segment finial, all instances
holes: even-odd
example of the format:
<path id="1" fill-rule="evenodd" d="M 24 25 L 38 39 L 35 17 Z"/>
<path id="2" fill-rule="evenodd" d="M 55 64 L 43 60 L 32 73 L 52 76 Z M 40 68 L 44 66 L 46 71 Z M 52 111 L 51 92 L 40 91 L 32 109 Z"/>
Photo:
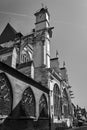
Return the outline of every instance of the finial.
<path id="1" fill-rule="evenodd" d="M 48 9 L 46 5 L 45 8 L 46 9 Z"/>
<path id="2" fill-rule="evenodd" d="M 44 8 L 44 4 L 42 2 L 41 4 L 42 8 Z"/>
<path id="3" fill-rule="evenodd" d="M 65 61 L 63 61 L 63 67 L 65 67 Z"/>
<path id="4" fill-rule="evenodd" d="M 56 58 L 59 58 L 59 54 L 57 49 L 56 52 Z"/>
<path id="5" fill-rule="evenodd" d="M 11 22 L 11 18 L 10 16 L 8 21 L 9 21 L 10 24 Z"/>

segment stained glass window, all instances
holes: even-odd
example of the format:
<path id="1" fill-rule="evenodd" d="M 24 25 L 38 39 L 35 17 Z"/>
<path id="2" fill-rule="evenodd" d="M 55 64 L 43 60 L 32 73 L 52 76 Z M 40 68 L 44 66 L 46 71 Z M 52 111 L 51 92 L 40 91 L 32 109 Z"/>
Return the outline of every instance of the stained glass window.
<path id="1" fill-rule="evenodd" d="M 53 96 L 54 102 L 54 116 L 59 116 L 60 112 L 60 107 L 61 109 L 60 104 L 60 95 L 61 93 L 58 85 L 56 83 L 54 86 L 53 92 L 54 98 Z"/>
<path id="2" fill-rule="evenodd" d="M 64 105 L 64 117 L 67 117 L 69 115 L 68 110 L 68 106 L 66 105 Z"/>
<path id="3" fill-rule="evenodd" d="M 4 73 L 0 73 L 0 115 L 9 115 L 11 113 L 12 107 L 12 98 L 13 100 L 12 95 L 12 91 L 10 83 L 7 77 Z"/>
<path id="4" fill-rule="evenodd" d="M 36 110 L 35 103 L 35 98 L 32 90 L 29 86 L 26 90 L 25 88 L 24 94 L 23 92 L 22 103 L 23 109 L 25 110 L 26 116 L 31 117 L 35 117 L 35 108 Z"/>
<path id="5" fill-rule="evenodd" d="M 69 114 L 69 106 L 68 95 L 66 89 L 64 87 L 63 93 L 63 97 L 64 103 L 63 101 L 64 107 L 64 115 L 66 118 Z"/>
<path id="6" fill-rule="evenodd" d="M 48 108 L 46 96 L 43 94 L 40 99 L 39 104 L 39 113 L 40 117 L 47 117 L 48 115 Z"/>

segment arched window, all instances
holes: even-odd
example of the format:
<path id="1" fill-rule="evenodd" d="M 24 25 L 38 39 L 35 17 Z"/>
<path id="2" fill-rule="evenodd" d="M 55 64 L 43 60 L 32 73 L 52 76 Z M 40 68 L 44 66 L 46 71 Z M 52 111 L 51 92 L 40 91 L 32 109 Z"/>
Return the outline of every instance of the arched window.
<path id="1" fill-rule="evenodd" d="M 26 90 L 25 88 L 24 94 L 23 92 L 22 103 L 23 109 L 25 110 L 26 116 L 31 117 L 35 117 L 35 111 L 36 109 L 35 98 L 32 90 L 29 86 Z"/>
<path id="2" fill-rule="evenodd" d="M 47 117 L 48 115 L 48 108 L 46 96 L 43 94 L 40 99 L 39 104 L 39 116 L 42 117 Z"/>
<path id="3" fill-rule="evenodd" d="M 63 94 L 64 106 L 63 104 L 64 108 L 64 115 L 66 118 L 69 114 L 69 106 L 68 95 L 65 87 L 63 90 Z"/>
<path id="4" fill-rule="evenodd" d="M 12 109 L 12 103 L 13 97 L 11 85 L 7 77 L 4 73 L 0 73 L 0 115 L 6 115 L 7 116 L 11 113 Z"/>
<path id="5" fill-rule="evenodd" d="M 66 88 L 64 88 L 63 91 L 63 96 L 64 100 L 68 101 L 68 94 L 66 90 Z"/>
<path id="6" fill-rule="evenodd" d="M 58 118 L 61 112 L 60 111 L 61 106 L 60 108 L 60 95 L 61 93 L 58 85 L 56 83 L 54 86 L 53 93 L 54 97 L 53 95 L 54 105 L 54 116 L 58 116 Z"/>
<path id="7" fill-rule="evenodd" d="M 31 57 L 29 52 L 28 52 L 26 48 L 25 47 L 23 51 L 22 49 L 21 56 L 21 60 L 20 58 L 21 63 L 25 63 L 31 61 Z"/>

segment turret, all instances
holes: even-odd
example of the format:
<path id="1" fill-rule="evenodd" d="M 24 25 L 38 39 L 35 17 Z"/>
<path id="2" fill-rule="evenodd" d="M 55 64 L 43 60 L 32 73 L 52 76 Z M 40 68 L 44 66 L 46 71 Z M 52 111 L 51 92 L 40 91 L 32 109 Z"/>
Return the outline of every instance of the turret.
<path id="1" fill-rule="evenodd" d="M 52 29 L 54 28 L 50 27 L 50 22 L 49 24 L 50 19 L 50 15 L 47 8 L 43 8 L 43 7 L 34 14 L 36 18 L 35 29 L 35 36 L 34 51 L 34 61 L 35 67 L 46 66 L 48 69 L 50 66 L 50 39 L 52 36 Z"/>

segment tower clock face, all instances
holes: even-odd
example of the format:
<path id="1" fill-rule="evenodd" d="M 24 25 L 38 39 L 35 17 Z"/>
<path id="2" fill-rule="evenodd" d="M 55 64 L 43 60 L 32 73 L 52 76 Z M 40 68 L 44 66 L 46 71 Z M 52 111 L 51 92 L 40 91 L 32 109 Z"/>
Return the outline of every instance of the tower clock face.
<path id="1" fill-rule="evenodd" d="M 12 105 L 12 96 L 11 87 L 9 82 L 5 74 L 3 73 L 1 73 L 0 76 L 0 115 L 9 115 L 11 111 Z"/>
<path id="2" fill-rule="evenodd" d="M 45 20 L 45 14 L 41 13 L 37 16 L 37 22 L 40 22 Z"/>

